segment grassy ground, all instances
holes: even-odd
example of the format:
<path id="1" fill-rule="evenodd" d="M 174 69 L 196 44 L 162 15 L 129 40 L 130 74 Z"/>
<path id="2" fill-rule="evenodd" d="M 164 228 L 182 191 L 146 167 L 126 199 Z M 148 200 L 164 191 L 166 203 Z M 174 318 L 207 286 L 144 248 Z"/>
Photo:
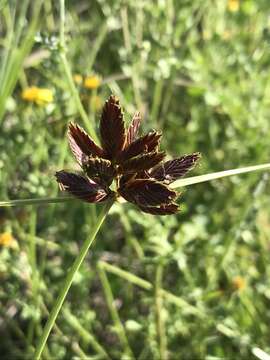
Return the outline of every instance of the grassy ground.
<path id="1" fill-rule="evenodd" d="M 191 175 L 196 175 L 269 162 L 270 113 L 269 48 L 269 2 L 252 0 L 236 1 L 214 0 L 114 1 L 94 0 L 66 1 L 65 30 L 61 21 L 58 1 L 15 1 L 0 1 L 0 53 L 0 200 L 46 197 L 55 197 L 59 193 L 53 172 L 62 168 L 71 169 L 76 167 L 65 138 L 68 121 L 75 120 L 88 129 L 97 127 L 102 104 L 112 91 L 118 96 L 125 109 L 127 122 L 137 108 L 143 113 L 145 130 L 155 128 L 163 131 L 163 146 L 172 157 L 200 150 L 203 156 L 199 167 Z M 270 257 L 269 174 L 260 172 L 195 185 L 184 189 L 180 201 L 182 210 L 178 215 L 160 218 L 140 213 L 130 204 L 115 205 L 97 237 L 95 244 L 77 275 L 43 354 L 44 359 L 90 358 L 95 359 L 118 358 L 155 359 L 262 359 L 258 348 L 269 353 Z M 74 202 L 0 209 L 0 352 L 4 359 L 31 358 L 55 298 L 68 269 L 96 220 L 100 207 Z M 22 97 L 22 92 L 31 86 L 50 89 L 41 99 Z M 90 85 L 84 82 L 89 76 Z"/>

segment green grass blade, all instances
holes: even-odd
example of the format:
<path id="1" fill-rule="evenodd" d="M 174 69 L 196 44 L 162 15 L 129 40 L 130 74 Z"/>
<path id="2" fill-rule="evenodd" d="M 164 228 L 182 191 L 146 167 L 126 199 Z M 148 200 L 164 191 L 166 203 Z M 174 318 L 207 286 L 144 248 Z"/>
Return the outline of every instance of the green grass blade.
<path id="1" fill-rule="evenodd" d="M 47 204 L 60 203 L 72 200 L 74 200 L 74 198 L 70 197 L 54 197 L 48 198 L 50 197 L 46 197 L 44 198 L 37 198 L 21 199 L 4 201 L 0 201 L 0 208 L 3 207 L 26 206 L 24 205 L 38 205 Z"/>
<path id="2" fill-rule="evenodd" d="M 270 169 L 270 163 L 265 164 L 252 166 L 236 169 L 229 170 L 202 175 L 179 180 L 175 181 L 172 185 L 173 188 L 178 188 L 186 186 L 193 185 L 198 183 L 210 181 L 230 176 L 238 175 L 251 172 Z M 4 201 L 0 201 L 0 207 L 9 207 L 31 205 L 37 205 L 55 203 L 60 203 L 72 200 L 76 200 L 74 198 L 66 196 L 67 197 L 37 198 L 23 199 Z"/>
<path id="3" fill-rule="evenodd" d="M 199 176 L 191 177 L 185 179 L 181 179 L 174 182 L 171 186 L 173 188 L 178 188 L 196 184 L 198 183 L 210 181 L 226 177 L 243 174 L 243 173 L 247 173 L 261 170 L 265 170 L 270 169 L 270 163 L 259 165 L 258 165 L 241 168 L 217 172 Z"/>
<path id="4" fill-rule="evenodd" d="M 6 67 L 4 70 L 4 77 L 2 80 L 2 84 L 0 92 L 0 122 L 1 122 L 5 113 L 6 109 L 5 105 L 8 98 L 11 95 L 19 77 L 21 69 L 23 65 L 24 60 L 30 51 L 33 45 L 34 41 L 34 37 L 39 24 L 38 20 L 40 11 L 42 5 L 42 1 L 37 1 L 34 8 L 34 12 L 26 34 L 24 38 L 19 46 L 14 46 L 12 42 L 8 45 L 14 47 L 11 49 L 7 49 L 8 54 L 6 59 L 4 63 Z M 18 36 L 21 34 L 17 34 L 17 38 Z"/>
<path id="5" fill-rule="evenodd" d="M 39 342 L 34 355 L 35 359 L 39 360 L 45 346 L 50 333 L 55 323 L 57 317 L 60 311 L 65 300 L 67 294 L 73 282 L 73 280 L 87 254 L 90 247 L 95 239 L 95 238 L 113 203 L 112 201 L 108 201 L 101 210 L 98 218 L 95 225 L 92 229 L 88 237 L 83 244 L 80 251 L 73 264 L 68 272 L 63 284 L 60 290 L 60 292 L 55 302 L 43 331 L 42 335 L 39 340 Z"/>

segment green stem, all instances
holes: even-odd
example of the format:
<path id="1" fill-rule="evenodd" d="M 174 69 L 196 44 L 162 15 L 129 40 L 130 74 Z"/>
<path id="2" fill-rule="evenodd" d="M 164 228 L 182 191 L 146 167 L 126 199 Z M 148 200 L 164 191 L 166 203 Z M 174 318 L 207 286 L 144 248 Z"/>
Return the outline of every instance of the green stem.
<path id="1" fill-rule="evenodd" d="M 43 350 L 49 335 L 55 323 L 56 319 L 68 292 L 72 284 L 74 277 L 78 271 L 84 259 L 87 254 L 89 249 L 95 238 L 113 203 L 113 201 L 108 201 L 104 206 L 101 211 L 97 219 L 96 223 L 91 232 L 89 236 L 85 241 L 79 253 L 67 275 L 58 297 L 56 300 L 47 322 L 44 329 L 36 350 L 34 358 L 36 360 L 40 359 Z"/>
<path id="2" fill-rule="evenodd" d="M 270 169 L 270 162 L 265 164 L 252 166 L 241 168 L 223 171 L 192 177 L 184 179 L 180 179 L 176 181 L 172 184 L 172 188 L 177 188 L 191 185 L 203 182 L 210 181 L 230 176 L 239 175 L 245 173 L 257 171 Z"/>
<path id="3" fill-rule="evenodd" d="M 160 106 L 162 98 L 162 93 L 164 85 L 164 81 L 163 79 L 159 79 L 156 83 L 155 86 L 153 102 L 152 108 L 150 114 L 150 119 L 152 119 L 153 123 L 159 125 L 159 121 L 160 122 L 158 119 Z"/>
<path id="4" fill-rule="evenodd" d="M 124 40 L 124 44 L 130 60 L 132 64 L 131 65 L 132 70 L 131 73 L 131 77 L 133 88 L 136 105 L 139 110 L 143 109 L 142 108 L 142 101 L 140 91 L 139 69 L 136 63 L 134 63 L 132 53 L 132 45 L 130 33 L 129 28 L 129 24 L 127 6 L 126 6 L 122 8 L 120 12 L 122 24 L 123 34 Z"/>
<path id="5" fill-rule="evenodd" d="M 30 234 L 29 234 L 31 239 L 29 244 L 28 247 L 28 255 L 31 268 L 31 272 L 32 274 L 31 279 L 32 295 L 32 299 L 33 305 L 37 310 L 39 307 L 39 297 L 38 299 L 39 285 L 37 264 L 36 251 L 36 242 L 34 236 L 36 235 L 36 231 L 37 213 L 33 211 L 32 212 L 30 222 Z M 28 344 L 31 345 L 33 341 L 33 339 L 35 332 L 35 328 L 37 324 L 38 320 L 36 317 L 32 317 L 29 324 L 28 331 Z"/>
<path id="6" fill-rule="evenodd" d="M 125 330 L 118 313 L 115 303 L 112 291 L 107 277 L 103 267 L 101 265 L 100 267 L 101 262 L 98 262 L 97 266 L 100 279 L 104 292 L 105 297 L 106 299 L 107 305 L 111 314 L 112 319 L 114 323 L 119 339 L 123 347 L 125 352 L 125 356 L 122 358 L 134 359 L 134 356 L 130 347 L 126 334 Z"/>
<path id="7" fill-rule="evenodd" d="M 72 314 L 70 310 L 66 307 L 63 307 L 63 313 L 66 321 L 79 335 L 84 341 L 87 344 L 91 345 L 92 347 L 102 359 L 109 359 L 109 355 L 107 354 L 105 350 L 98 342 L 93 335 L 82 326 L 79 321 L 77 317 Z"/>
<path id="8" fill-rule="evenodd" d="M 116 266 L 103 261 L 98 261 L 98 267 L 110 273 L 114 274 L 143 289 L 148 291 L 152 291 L 154 289 L 153 284 L 135 275 Z M 207 316 L 201 310 L 190 304 L 182 298 L 171 293 L 162 288 L 161 287 L 159 291 L 166 301 L 177 306 L 191 314 L 201 317 Z"/>
<path id="9" fill-rule="evenodd" d="M 163 271 L 163 264 L 159 263 L 157 267 L 156 273 L 155 286 L 155 293 L 156 315 L 156 324 L 159 343 L 160 359 L 162 360 L 166 360 L 167 358 L 167 340 L 162 310 L 163 306 L 163 299 L 161 291 L 160 291 L 162 287 Z"/>
<path id="10" fill-rule="evenodd" d="M 120 218 L 122 223 L 125 230 L 126 236 L 127 241 L 131 247 L 133 247 L 139 259 L 141 259 L 144 257 L 144 253 L 143 249 L 140 244 L 136 238 L 133 234 L 132 227 L 127 216 L 126 217 L 126 213 L 122 207 L 120 209 Z"/>
<path id="11" fill-rule="evenodd" d="M 270 163 L 266 163 L 266 164 L 251 166 L 237 169 L 229 170 L 202 175 L 178 180 L 174 182 L 171 186 L 173 188 L 178 188 L 186 186 L 193 185 L 198 183 L 210 181 L 225 177 L 237 175 L 257 171 L 266 170 L 270 169 Z M 36 205 L 52 203 L 58 203 L 65 202 L 71 200 L 75 201 L 76 200 L 72 197 L 65 196 L 65 197 L 40 198 L 24 199 L 5 201 L 0 201 L 0 207 L 11 207 L 21 205 L 21 206 L 28 205 Z M 121 203 L 125 202 L 125 200 L 120 198 Z"/>
<path id="12" fill-rule="evenodd" d="M 97 137 L 96 132 L 94 128 L 89 121 L 88 116 L 82 104 L 77 90 L 73 80 L 71 69 L 67 60 L 66 54 L 65 37 L 65 0 L 60 0 L 60 57 L 66 78 L 68 86 L 77 108 L 86 128 L 89 132 L 92 138 L 96 141 L 98 140 Z"/>
<path id="13" fill-rule="evenodd" d="M 48 198 L 50 197 L 39 198 L 19 199 L 7 201 L 0 201 L 0 208 L 3 207 L 26 206 L 24 205 L 37 205 L 53 203 L 60 203 L 72 200 L 74 200 L 74 198 L 66 196 L 67 197 L 54 197 Z"/>

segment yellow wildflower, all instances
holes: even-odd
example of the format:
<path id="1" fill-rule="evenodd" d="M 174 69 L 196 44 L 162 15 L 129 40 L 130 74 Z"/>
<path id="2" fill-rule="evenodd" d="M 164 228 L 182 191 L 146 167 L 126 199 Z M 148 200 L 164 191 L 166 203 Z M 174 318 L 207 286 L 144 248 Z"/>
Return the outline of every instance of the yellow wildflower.
<path id="1" fill-rule="evenodd" d="M 246 286 L 246 282 L 244 278 L 240 276 L 235 276 L 232 280 L 232 285 L 235 290 L 243 290 Z"/>
<path id="2" fill-rule="evenodd" d="M 46 88 L 40 88 L 33 86 L 31 87 L 29 87 L 23 90 L 22 95 L 22 99 L 26 101 L 33 102 L 34 102 L 39 105 L 43 105 L 49 103 L 51 103 L 53 100 L 53 94 L 51 90 Z"/>
<path id="3" fill-rule="evenodd" d="M 0 235 L 0 245 L 4 246 L 9 247 L 13 246 L 13 244 L 15 240 L 10 232 L 5 232 L 1 234 Z"/>
<path id="4" fill-rule="evenodd" d="M 97 76 L 95 75 L 91 75 L 93 76 L 89 76 L 84 79 L 84 87 L 88 89 L 95 89 L 99 87 L 101 83 L 101 79 Z"/>
<path id="5" fill-rule="evenodd" d="M 237 12 L 239 10 L 240 6 L 240 0 L 228 0 L 228 5 L 227 3 L 228 9 L 229 11 L 233 12 Z"/>
<path id="6" fill-rule="evenodd" d="M 81 84 L 83 80 L 83 77 L 79 74 L 75 74 L 73 77 L 74 82 L 77 84 Z"/>

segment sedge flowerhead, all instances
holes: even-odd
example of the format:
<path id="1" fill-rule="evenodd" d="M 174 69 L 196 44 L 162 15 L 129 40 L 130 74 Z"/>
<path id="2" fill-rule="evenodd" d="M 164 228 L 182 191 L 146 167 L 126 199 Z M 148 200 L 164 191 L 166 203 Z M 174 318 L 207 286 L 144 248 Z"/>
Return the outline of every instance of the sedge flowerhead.
<path id="1" fill-rule="evenodd" d="M 141 122 L 141 117 L 139 113 L 135 113 L 131 122 L 126 130 L 123 115 L 118 99 L 113 95 L 105 102 L 100 121 L 100 128 L 101 146 L 97 145 L 91 138 L 78 124 L 69 123 L 68 137 L 71 150 L 82 170 L 82 174 L 73 173 L 62 170 L 56 173 L 56 177 L 61 189 L 84 201 L 91 203 L 97 203 L 113 198 L 121 197 L 137 206 L 144 212 L 157 215 L 175 214 L 179 209 L 175 201 L 179 194 L 168 187 L 171 183 L 185 175 L 196 163 L 200 157 L 200 153 L 195 153 L 172 160 L 164 161 L 166 155 L 164 151 L 160 151 L 159 147 L 162 133 L 154 131 L 142 136 L 138 136 L 139 129 Z M 114 180 L 116 186 L 110 188 Z"/>
<path id="2" fill-rule="evenodd" d="M 13 244 L 15 240 L 10 232 L 5 232 L 1 234 L 0 235 L 0 245 L 7 247 L 11 247 Z"/>
<path id="3" fill-rule="evenodd" d="M 95 75 L 91 75 L 93 76 L 89 76 L 84 79 L 84 83 L 83 84 L 85 88 L 90 89 L 95 89 L 99 87 L 101 83 L 101 81 L 100 77 L 99 77 Z"/>
<path id="4" fill-rule="evenodd" d="M 23 90 L 22 95 L 22 99 L 29 102 L 34 102 L 39 105 L 44 105 L 53 101 L 53 94 L 51 90 L 46 88 L 37 88 L 39 87 L 31 86 L 33 87 L 29 87 Z"/>

